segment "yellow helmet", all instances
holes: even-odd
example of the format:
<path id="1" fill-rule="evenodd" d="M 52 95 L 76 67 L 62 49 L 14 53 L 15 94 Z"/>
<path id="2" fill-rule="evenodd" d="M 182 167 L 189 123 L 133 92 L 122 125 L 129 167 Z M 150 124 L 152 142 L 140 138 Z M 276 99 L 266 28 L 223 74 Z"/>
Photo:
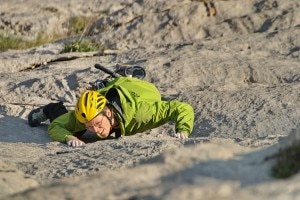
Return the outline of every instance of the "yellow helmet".
<path id="1" fill-rule="evenodd" d="M 76 118 L 82 123 L 85 123 L 91 120 L 95 117 L 100 113 L 102 112 L 107 102 L 107 99 L 101 94 L 95 91 L 90 90 L 85 92 L 84 92 L 79 99 L 76 106 L 75 111 Z"/>

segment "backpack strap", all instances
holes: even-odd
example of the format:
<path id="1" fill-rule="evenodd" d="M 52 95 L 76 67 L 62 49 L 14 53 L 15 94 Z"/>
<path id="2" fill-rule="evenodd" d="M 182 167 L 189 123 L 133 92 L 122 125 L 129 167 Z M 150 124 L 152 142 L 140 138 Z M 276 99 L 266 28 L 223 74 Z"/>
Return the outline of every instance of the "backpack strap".
<path id="1" fill-rule="evenodd" d="M 121 106 L 120 97 L 116 88 L 113 88 L 109 89 L 105 95 L 106 98 L 110 106 L 111 105 L 122 117 L 123 119 L 123 114 L 124 114 L 123 110 Z"/>

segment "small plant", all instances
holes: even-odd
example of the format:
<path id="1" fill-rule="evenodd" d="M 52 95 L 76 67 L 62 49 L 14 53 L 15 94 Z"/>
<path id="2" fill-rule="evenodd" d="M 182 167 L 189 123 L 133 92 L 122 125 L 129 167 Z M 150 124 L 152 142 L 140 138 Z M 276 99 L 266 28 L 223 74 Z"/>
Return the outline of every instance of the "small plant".
<path id="1" fill-rule="evenodd" d="M 90 40 L 84 39 L 82 40 L 77 40 L 70 42 L 64 43 L 64 48 L 63 53 L 72 52 L 85 52 L 98 51 L 103 52 L 105 48 L 103 45 L 98 45 L 94 43 L 93 44 Z"/>
<path id="2" fill-rule="evenodd" d="M 300 141 L 296 141 L 292 145 L 285 148 L 279 150 L 279 151 L 275 156 L 274 154 L 275 159 L 277 159 L 275 164 L 272 168 L 272 176 L 275 178 L 287 178 L 299 172 L 300 168 Z"/>

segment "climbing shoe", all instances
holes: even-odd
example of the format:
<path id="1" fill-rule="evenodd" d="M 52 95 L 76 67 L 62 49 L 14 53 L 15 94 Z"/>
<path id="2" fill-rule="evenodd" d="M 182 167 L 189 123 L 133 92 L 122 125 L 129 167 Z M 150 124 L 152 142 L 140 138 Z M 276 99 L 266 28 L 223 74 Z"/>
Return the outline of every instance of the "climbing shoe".
<path id="1" fill-rule="evenodd" d="M 43 112 L 45 106 L 44 106 L 37 108 L 31 111 L 28 116 L 28 122 L 31 127 L 35 127 L 40 125 L 42 121 L 43 122 L 46 121 L 48 119 L 44 112 L 44 110 Z"/>

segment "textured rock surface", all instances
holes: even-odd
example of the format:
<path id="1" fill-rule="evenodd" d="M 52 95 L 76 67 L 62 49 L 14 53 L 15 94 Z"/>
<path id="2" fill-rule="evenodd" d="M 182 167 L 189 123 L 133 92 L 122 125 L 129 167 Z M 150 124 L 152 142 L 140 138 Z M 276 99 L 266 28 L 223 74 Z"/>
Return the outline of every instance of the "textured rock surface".
<path id="1" fill-rule="evenodd" d="M 300 9 L 298 0 L 282 0 L 216 1 L 217 13 L 216 17 L 207 17 L 203 3 L 187 1 L 80 1 L 39 1 L 3 0 L 0 9 L 0 30 L 18 35 L 26 39 L 32 39 L 42 30 L 50 34 L 56 31 L 64 33 L 64 25 L 70 17 L 80 15 L 91 16 L 95 19 L 86 33 L 109 48 L 103 55 L 97 52 L 62 54 L 63 45 L 61 41 L 25 50 L 11 50 L 0 53 L 0 176 L 1 198 L 6 199 L 197 199 L 201 197 L 207 199 L 299 199 L 299 174 L 283 182 L 270 178 L 270 169 L 275 160 L 265 158 L 274 154 L 292 130 L 297 136 L 300 111 L 299 95 L 300 83 L 299 65 L 300 55 Z M 153 82 L 167 99 L 177 99 L 189 102 L 195 109 L 195 125 L 191 138 L 183 142 L 170 137 L 174 130 L 171 123 L 156 129 L 118 140 L 99 141 L 93 134 L 87 134 L 84 139 L 90 143 L 81 148 L 70 148 L 47 137 L 47 123 L 37 128 L 30 128 L 27 124 L 27 115 L 35 105 L 61 100 L 71 109 L 76 102 L 80 88 L 85 87 L 91 82 L 107 76 L 93 67 L 97 62 L 111 69 L 118 63 L 138 64 L 147 70 L 146 80 Z"/>

